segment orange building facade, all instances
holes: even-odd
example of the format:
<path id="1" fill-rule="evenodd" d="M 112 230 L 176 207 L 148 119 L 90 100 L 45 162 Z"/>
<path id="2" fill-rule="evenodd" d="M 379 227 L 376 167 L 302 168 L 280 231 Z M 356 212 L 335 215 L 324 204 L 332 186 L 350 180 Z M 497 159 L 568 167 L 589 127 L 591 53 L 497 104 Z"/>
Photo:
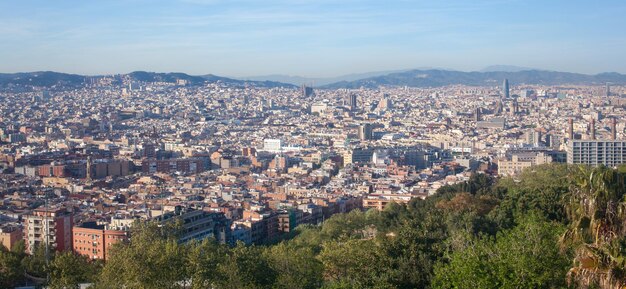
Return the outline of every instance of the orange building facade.
<path id="1" fill-rule="evenodd" d="M 87 256 L 91 259 L 97 259 L 106 260 L 110 250 L 113 245 L 118 242 L 128 240 L 128 232 L 120 230 L 107 230 L 105 225 L 100 225 L 93 222 L 86 222 L 81 225 L 73 227 L 73 249 L 76 253 Z"/>

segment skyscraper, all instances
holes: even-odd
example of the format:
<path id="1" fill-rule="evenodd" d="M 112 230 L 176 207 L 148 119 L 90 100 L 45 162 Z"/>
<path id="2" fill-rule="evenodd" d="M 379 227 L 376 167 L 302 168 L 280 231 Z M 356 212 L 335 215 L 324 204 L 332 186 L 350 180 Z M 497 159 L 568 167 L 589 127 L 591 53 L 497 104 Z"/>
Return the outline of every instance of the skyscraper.
<path id="1" fill-rule="evenodd" d="M 308 97 L 312 96 L 314 92 L 312 87 L 307 86 L 303 84 L 301 87 L 301 91 L 302 97 Z"/>
<path id="2" fill-rule="evenodd" d="M 504 79 L 503 84 L 503 88 L 502 86 L 503 92 L 503 97 L 505 98 L 509 98 L 510 96 L 509 86 L 509 82 L 508 79 Z"/>
<path id="3" fill-rule="evenodd" d="M 358 106 L 357 101 L 357 95 L 355 94 L 350 94 L 349 98 L 349 102 L 350 110 L 352 111 L 356 110 Z"/>

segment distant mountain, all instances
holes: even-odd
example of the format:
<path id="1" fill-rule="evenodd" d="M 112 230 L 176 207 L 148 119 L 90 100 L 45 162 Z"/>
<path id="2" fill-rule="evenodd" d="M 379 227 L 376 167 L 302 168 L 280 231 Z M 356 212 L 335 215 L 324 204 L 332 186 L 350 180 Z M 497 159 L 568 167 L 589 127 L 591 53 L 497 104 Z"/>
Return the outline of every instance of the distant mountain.
<path id="1" fill-rule="evenodd" d="M 482 72 L 516 72 L 534 70 L 538 70 L 532 68 L 515 66 L 509 65 L 493 65 L 486 67 L 479 71 Z"/>
<path id="2" fill-rule="evenodd" d="M 49 87 L 53 87 L 57 86 L 61 87 L 68 86 L 76 86 L 84 84 L 86 80 L 86 77 L 81 75 L 61 73 L 49 71 L 40 71 L 42 72 L 12 73 L 8 74 L 0 73 L 0 88 L 11 86 L 26 86 Z"/>
<path id="3" fill-rule="evenodd" d="M 458 84 L 478 86 L 491 86 L 500 85 L 505 78 L 509 79 L 511 84 L 537 84 L 550 85 L 573 84 L 604 84 L 608 82 L 619 85 L 626 85 L 626 75 L 613 72 L 590 75 L 574 73 L 538 70 L 469 72 L 435 69 L 418 69 L 377 75 L 381 72 L 347 75 L 339 78 L 346 79 L 341 81 L 323 85 L 316 81 L 312 82 L 322 88 L 375 88 L 383 86 L 437 87 Z M 103 76 L 89 76 L 46 71 L 39 72 L 0 74 L 0 89 L 29 89 L 29 87 L 44 87 L 54 89 L 76 88 L 88 83 L 90 79 Z M 286 83 L 282 81 L 270 80 L 244 80 L 212 75 L 193 76 L 183 73 L 163 73 L 136 71 L 128 74 L 114 75 L 119 79 L 128 77 L 135 81 L 148 82 L 167 82 L 174 83 L 179 79 L 187 80 L 190 85 L 200 85 L 219 82 L 231 85 L 270 88 L 278 87 L 293 88 L 298 87 L 293 81 Z M 324 83 L 335 78 L 324 78 Z M 298 78 L 302 80 L 312 80 L 305 78 Z M 294 76 L 292 80 L 299 79 Z M 304 81 L 298 84 L 308 83 Z"/>
<path id="4" fill-rule="evenodd" d="M 626 75 L 615 73 L 605 73 L 594 75 L 551 71 L 531 70 L 512 72 L 499 71 L 493 72 L 467 72 L 443 70 L 411 70 L 408 71 L 367 78 L 354 81 L 344 81 L 327 85 L 321 88 L 349 88 L 354 89 L 362 87 L 369 88 L 376 88 L 382 86 L 438 87 L 442 86 L 458 84 L 477 86 L 487 86 L 500 85 L 503 79 L 509 79 L 511 84 L 537 84 L 550 85 L 573 84 L 602 84 L 609 82 L 616 84 L 626 84 Z"/>
<path id="5" fill-rule="evenodd" d="M 244 80 L 263 81 L 270 81 L 293 84 L 299 86 L 303 84 L 316 87 L 343 81 L 352 81 L 372 77 L 407 71 L 408 70 L 393 70 L 391 71 L 381 71 L 362 73 L 349 74 L 335 77 L 323 77 L 319 78 L 298 76 L 282 75 L 278 74 L 261 76 L 241 77 L 236 79 Z M 431 68 L 422 68 L 426 70 Z"/>
<path id="6" fill-rule="evenodd" d="M 284 83 L 273 81 L 255 81 L 241 80 L 219 76 L 211 74 L 198 76 L 194 76 L 183 73 L 160 73 L 140 71 L 135 71 L 127 75 L 139 81 L 148 82 L 169 82 L 173 83 L 180 79 L 185 80 L 192 85 L 200 85 L 206 83 L 214 83 L 219 82 L 234 85 L 244 86 L 248 85 L 258 87 L 263 87 L 267 88 L 280 87 L 295 88 L 296 86 L 288 83 Z"/>
<path id="7" fill-rule="evenodd" d="M 136 81 L 147 82 L 163 82 L 174 83 L 178 80 L 186 80 L 190 84 L 201 84 L 206 81 L 203 77 L 199 76 L 193 76 L 182 73 L 160 73 L 140 71 L 135 71 L 126 75 L 132 79 Z"/>
<path id="8" fill-rule="evenodd" d="M 87 76 L 47 71 L 43 72 L 14 73 L 6 74 L 0 74 L 0 89 L 21 86 L 43 87 L 50 88 L 69 88 L 82 86 L 91 78 L 103 77 L 101 76 Z M 212 75 L 194 76 L 183 73 L 161 73 L 141 71 L 135 71 L 127 74 L 115 75 L 117 78 L 128 77 L 132 80 L 143 82 L 165 82 L 174 83 L 180 79 L 185 80 L 191 85 L 199 85 L 220 82 L 232 85 L 261 87 L 268 88 L 278 87 L 295 88 L 292 84 L 269 81 L 246 81 Z"/>

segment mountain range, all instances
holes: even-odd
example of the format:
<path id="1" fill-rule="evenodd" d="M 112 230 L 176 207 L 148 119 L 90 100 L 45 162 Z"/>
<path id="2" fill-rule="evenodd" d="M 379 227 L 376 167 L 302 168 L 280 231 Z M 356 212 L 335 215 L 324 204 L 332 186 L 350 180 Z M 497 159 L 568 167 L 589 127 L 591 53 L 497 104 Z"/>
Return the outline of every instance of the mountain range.
<path id="1" fill-rule="evenodd" d="M 524 84 L 545 85 L 584 84 L 596 84 L 594 85 L 609 83 L 621 85 L 626 84 L 626 75 L 615 73 L 604 73 L 593 75 L 563 72 L 536 70 L 507 71 L 471 72 L 467 72 L 443 70 L 431 69 L 433 70 L 413 70 L 372 77 L 353 81 L 344 81 L 327 85 L 322 87 L 332 89 L 343 88 L 354 89 L 363 87 L 366 88 L 376 88 L 382 86 L 436 87 L 458 84 L 476 86 L 492 86 L 501 84 L 504 79 L 508 79 L 512 85 Z"/>
<path id="2" fill-rule="evenodd" d="M 198 76 L 194 76 L 183 73 L 161 73 L 140 71 L 137 71 L 126 74 L 121 74 L 111 76 L 117 79 L 128 78 L 132 81 L 145 82 L 165 82 L 174 83 L 178 80 L 185 80 L 190 85 L 197 85 L 220 82 L 231 85 L 271 88 L 278 87 L 295 88 L 296 86 L 292 84 L 269 81 L 259 81 L 241 80 L 218 76 L 210 74 Z M 16 86 L 27 86 L 52 88 L 59 87 L 78 87 L 87 83 L 92 79 L 100 78 L 104 76 L 89 76 L 48 71 L 42 71 L 40 72 L 12 73 L 0 73 L 0 89 L 5 88 L 10 88 Z"/>
<path id="3" fill-rule="evenodd" d="M 183 73 L 162 73 L 137 71 L 126 74 L 113 75 L 116 79 L 129 78 L 133 81 L 148 82 L 167 82 L 174 83 L 178 80 L 185 80 L 190 85 L 200 85 L 219 82 L 231 85 L 270 88 L 278 87 L 297 88 L 296 84 L 306 83 L 322 89 L 331 89 L 346 88 L 350 89 L 365 88 L 377 88 L 383 86 L 437 87 L 458 84 L 476 86 L 496 86 L 502 83 L 503 79 L 508 79 L 512 85 L 527 84 L 553 85 L 576 84 L 586 84 L 601 85 L 608 83 L 619 85 L 626 85 L 626 75 L 613 72 L 592 75 L 576 73 L 549 71 L 507 66 L 493 66 L 480 71 L 467 72 L 438 69 L 419 69 L 400 71 L 375 72 L 349 75 L 335 78 L 319 78 L 287 77 L 279 75 L 241 79 L 225 77 L 210 74 L 197 76 L 190 75 Z M 36 72 L 0 74 L 0 89 L 9 89 L 18 86 L 24 86 L 57 88 L 78 87 L 87 83 L 92 79 L 103 76 L 88 76 L 47 71 Z"/>
<path id="4" fill-rule="evenodd" d="M 335 77 L 308 77 L 285 75 L 277 74 L 260 76 L 240 77 L 233 77 L 242 80 L 265 81 L 273 81 L 298 85 L 305 85 L 317 87 L 331 84 L 343 81 L 353 81 L 366 78 L 379 76 L 394 73 L 408 71 L 406 70 L 394 70 L 390 71 L 381 71 L 349 74 Z M 431 69 L 429 68 L 419 68 L 422 69 Z"/>

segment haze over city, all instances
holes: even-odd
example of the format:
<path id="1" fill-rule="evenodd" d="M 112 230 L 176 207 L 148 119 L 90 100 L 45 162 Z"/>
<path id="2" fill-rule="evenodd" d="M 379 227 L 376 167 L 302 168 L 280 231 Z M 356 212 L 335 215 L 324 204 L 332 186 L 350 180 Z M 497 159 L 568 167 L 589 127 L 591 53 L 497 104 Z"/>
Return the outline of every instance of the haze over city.
<path id="1" fill-rule="evenodd" d="M 83 1 L 3 1 L 0 6 L 0 72 L 53 71 L 91 75 L 122 73 L 138 70 L 165 72 L 183 72 L 197 75 L 209 73 L 237 77 L 279 74 L 313 77 L 330 77 L 354 73 L 433 67 L 468 71 L 479 70 L 489 65 L 502 64 L 550 70 L 587 73 L 625 72 L 626 22 L 626 3 L 622 1 L 523 1 L 519 0 L 437 1 L 343 1 L 281 0 L 259 1 L 182 0 L 178 1 L 115 0 L 106 2 Z"/>

